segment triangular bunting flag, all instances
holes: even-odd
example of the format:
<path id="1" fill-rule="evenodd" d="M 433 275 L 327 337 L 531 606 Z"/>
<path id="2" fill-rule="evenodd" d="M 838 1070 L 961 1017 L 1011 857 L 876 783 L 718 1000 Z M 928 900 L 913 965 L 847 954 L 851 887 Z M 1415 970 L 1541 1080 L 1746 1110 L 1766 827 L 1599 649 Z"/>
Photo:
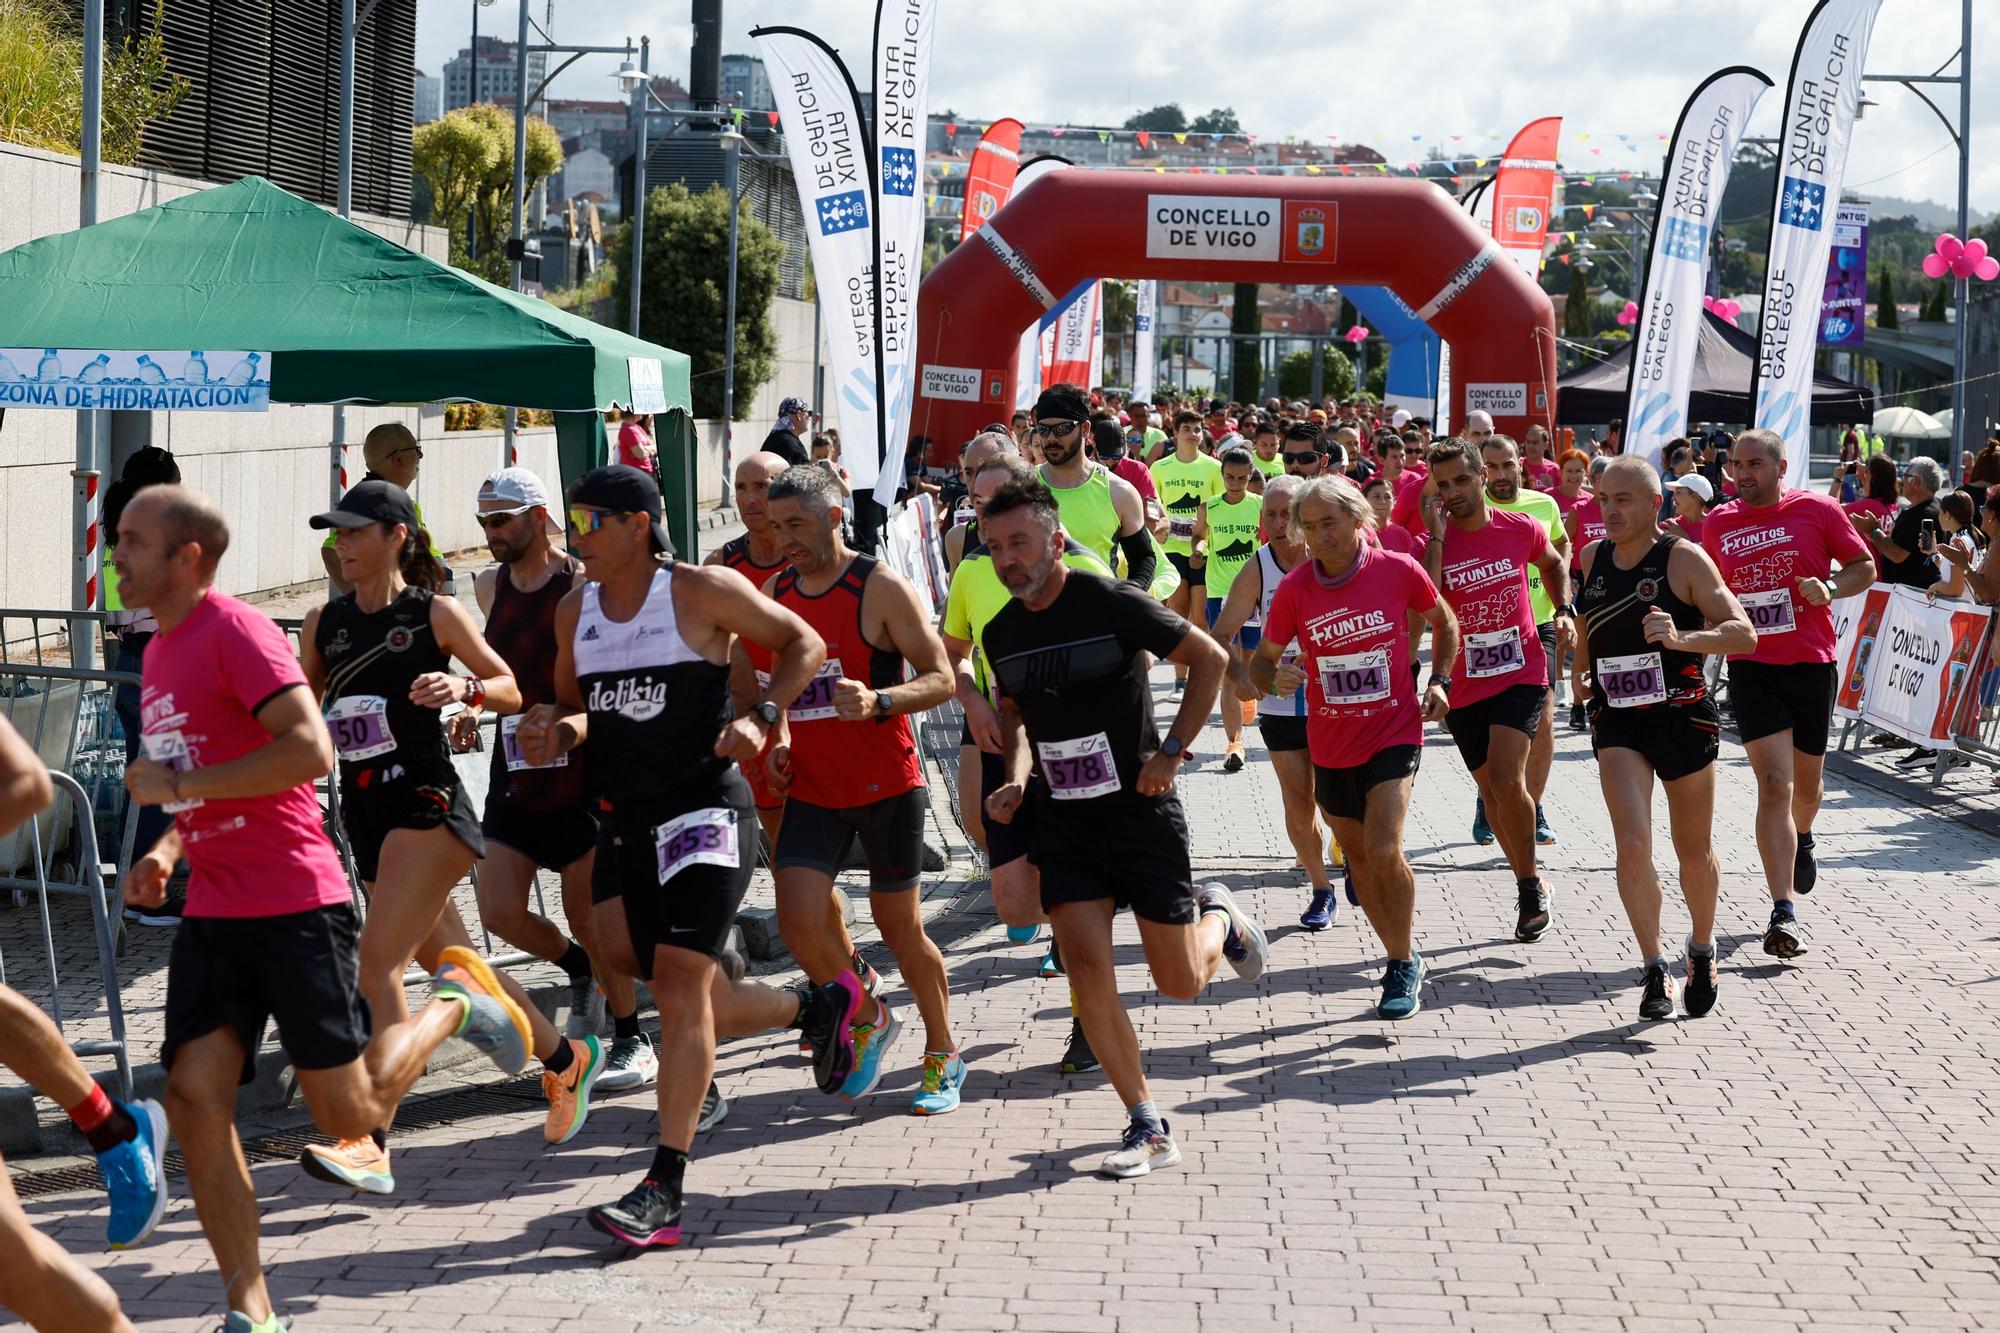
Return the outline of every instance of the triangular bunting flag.
<path id="1" fill-rule="evenodd" d="M 1138 144 L 1142 150 L 1149 149 L 1151 136 L 1149 131 L 1138 131 L 1136 136 Z"/>
<path id="2" fill-rule="evenodd" d="M 1587 220 L 1593 218 L 1597 205 L 1593 204 L 1585 204 L 1580 206 L 1582 212 Z"/>
<path id="3" fill-rule="evenodd" d="M 1559 261 L 1568 266 L 1571 262 L 1571 256 L 1567 254 L 1558 256 Z"/>
<path id="4" fill-rule="evenodd" d="M 1065 132 L 1064 127 L 1054 127 L 1051 131 L 1052 137 L 1062 137 Z"/>
<path id="5" fill-rule="evenodd" d="M 956 122 L 948 122 L 946 126 L 947 138 L 954 138 L 958 129 Z"/>
<path id="6" fill-rule="evenodd" d="M 1173 136 L 1178 144 L 1184 145 L 1187 141 L 1189 135 L 1185 132 L 1175 132 Z"/>
<path id="7" fill-rule="evenodd" d="M 1483 157 L 1475 159 L 1475 165 L 1477 169 L 1483 169 L 1486 165 L 1489 159 Z"/>
<path id="8" fill-rule="evenodd" d="M 1321 174 L 1321 170 L 1317 165 L 1307 164 L 1305 169 L 1308 174 L 1316 175 Z"/>

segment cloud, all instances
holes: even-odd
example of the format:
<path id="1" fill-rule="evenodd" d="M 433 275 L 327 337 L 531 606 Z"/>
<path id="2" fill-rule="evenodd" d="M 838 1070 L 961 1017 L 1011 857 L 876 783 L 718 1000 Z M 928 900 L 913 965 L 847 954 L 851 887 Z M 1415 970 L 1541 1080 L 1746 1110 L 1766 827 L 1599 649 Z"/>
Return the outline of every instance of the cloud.
<path id="1" fill-rule="evenodd" d="M 1395 160 L 1417 158 L 1430 146 L 1472 157 L 1539 115 L 1565 116 L 1564 161 L 1574 168 L 1657 170 L 1668 133 L 1693 85 L 1722 64 L 1750 63 L 1775 80 L 1752 125 L 1752 133 L 1776 134 L 1787 73 L 1809 0 L 1752 6 L 1733 0 L 1411 0 L 1385 6 L 1307 3 L 1275 7 L 1266 0 L 1219 0 L 1163 6 L 1158 0 L 1015 0 L 1003 5 L 943 5 L 931 87 L 934 112 L 950 108 L 973 120 L 1013 115 L 1033 124 L 1118 124 L 1140 108 L 1176 101 L 1191 115 L 1229 105 L 1252 134 L 1365 141 Z M 1946 130 L 1914 95 L 1894 85 L 1872 85 L 1869 113 L 1857 129 L 1847 174 L 1850 190 L 1950 202 L 1956 198 L 1956 158 Z M 732 0 L 725 12 L 725 51 L 755 52 L 748 31 L 759 23 L 786 23 L 815 31 L 837 46 L 866 85 L 872 7 L 855 0 Z M 1868 64 L 1871 73 L 1929 73 L 1959 45 L 1957 0 L 1889 0 L 1875 28 Z M 563 0 L 554 29 L 560 41 L 611 45 L 647 32 L 687 31 L 688 4 L 646 0 L 619 7 Z M 425 0 L 418 18 L 418 65 L 431 73 L 467 43 L 470 7 L 466 0 Z M 586 57 L 556 82 L 558 96 L 613 97 L 612 58 Z M 2000 134 L 2000 82 L 1974 87 L 1973 143 L 1983 150 Z M 2000 211 L 2000 154 L 1981 151 L 1973 159 L 1971 195 L 1975 209 Z M 1975 8 L 1974 51 L 2000 53 L 2000 5 Z M 504 2 L 482 13 L 482 29 L 512 35 L 515 10 Z M 686 79 L 687 52 L 656 49 L 654 68 Z M 1955 118 L 1957 89 L 1936 85 L 1925 90 Z"/>

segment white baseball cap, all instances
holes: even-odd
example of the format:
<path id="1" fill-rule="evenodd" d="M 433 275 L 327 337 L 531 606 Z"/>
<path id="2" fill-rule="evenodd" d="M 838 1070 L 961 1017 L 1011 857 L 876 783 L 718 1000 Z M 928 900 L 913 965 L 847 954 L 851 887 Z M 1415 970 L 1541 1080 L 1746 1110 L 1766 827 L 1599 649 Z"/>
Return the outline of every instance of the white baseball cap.
<path id="1" fill-rule="evenodd" d="M 528 468 L 510 467 L 489 475 L 481 485 L 477 498 L 480 503 L 494 502 L 510 507 L 517 512 L 536 507 L 542 508 L 547 516 L 548 531 L 558 535 L 563 529 L 556 515 L 547 489 L 539 477 Z"/>
<path id="2" fill-rule="evenodd" d="M 1664 488 L 1669 491 L 1678 488 L 1691 490 L 1705 503 L 1713 502 L 1714 488 L 1707 478 L 1699 474 L 1692 474 L 1667 481 Z"/>
<path id="3" fill-rule="evenodd" d="M 1391 422 L 1392 428 L 1399 429 L 1406 425 L 1411 419 L 1411 414 L 1406 410 L 1398 409 L 1392 414 Z"/>

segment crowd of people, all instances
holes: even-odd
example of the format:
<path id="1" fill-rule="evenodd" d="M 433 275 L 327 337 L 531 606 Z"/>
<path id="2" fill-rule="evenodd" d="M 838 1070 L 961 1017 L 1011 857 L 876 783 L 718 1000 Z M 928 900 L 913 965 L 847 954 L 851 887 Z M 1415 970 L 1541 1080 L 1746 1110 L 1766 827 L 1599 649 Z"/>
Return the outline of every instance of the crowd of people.
<path id="1" fill-rule="evenodd" d="M 632 1249 L 676 1244 L 693 1141 L 730 1109 L 713 1073 L 719 1040 L 794 1031 L 820 1093 L 851 1102 L 876 1093 L 907 1023 L 889 984 L 856 950 L 832 886 L 858 842 L 872 914 L 923 1035 L 912 1115 L 951 1114 L 973 1071 L 958 1041 L 948 969 L 919 912 L 926 802 L 914 718 L 955 698 L 961 708 L 960 817 L 991 868 L 993 906 L 1013 945 L 1042 947 L 1041 972 L 1067 978 L 1072 1014 L 1063 1070 L 1104 1070 L 1125 1125 L 1099 1170 L 1130 1178 L 1181 1160 L 1115 979 L 1113 917 L 1129 907 L 1155 988 L 1192 1000 L 1224 969 L 1255 982 L 1272 953 L 1264 927 L 1224 884 L 1197 882 L 1177 778 L 1219 717 L 1225 774 L 1247 767 L 1252 724 L 1279 785 L 1309 932 L 1358 907 L 1382 949 L 1378 1018 L 1408 1021 L 1425 1002 L 1419 883 L 1403 847 L 1429 723 L 1441 724 L 1478 790 L 1469 836 L 1498 845 L 1513 885 L 1513 939 L 1533 945 L 1558 919 L 1537 851 L 1560 837 L 1544 805 L 1560 690 L 1591 739 L 1637 956 L 1642 1020 L 1708 1015 L 1718 1002 L 1714 809 L 1721 673 L 1757 789 L 1756 834 L 1771 907 L 1762 950 L 1785 961 L 1807 952 L 1797 902 L 1817 881 L 1813 839 L 1834 688 L 1832 602 L 1882 578 L 2000 596 L 1980 535 L 2000 532 L 2000 491 L 1974 505 L 1918 459 L 1892 501 L 1871 460 L 1865 501 L 1785 486 L 1787 443 L 1766 430 L 1676 442 L 1663 468 L 1531 426 L 1517 443 L 1475 411 L 1453 433 L 1371 404 L 1126 402 L 1055 384 L 1029 410 L 966 441 L 937 493 L 951 588 L 935 624 L 911 584 L 866 548 L 837 451 L 799 400 L 732 478 L 745 533 L 694 565 L 674 559 L 652 471 L 623 462 L 589 472 L 558 502 L 528 469 L 496 472 L 473 498 L 495 565 L 472 582 L 483 625 L 455 597 L 408 489 L 422 452 L 393 426 L 369 438 L 370 474 L 321 516 L 336 594 L 306 620 L 296 652 L 270 618 L 214 587 L 231 535 L 220 508 L 163 468 L 119 495 L 113 561 L 122 605 L 147 616 L 129 791 L 169 817 L 126 874 L 126 902 L 155 908 L 184 861 L 188 896 L 167 969 L 164 1102 L 109 1102 L 31 1004 L 0 988 L 0 1058 L 68 1111 L 103 1161 L 113 1247 L 142 1244 L 164 1214 L 171 1135 L 224 1284 L 229 1333 L 283 1329 L 262 1275 L 257 1207 L 234 1128 L 235 1097 L 273 1021 L 323 1141 L 300 1159 L 313 1177 L 362 1193 L 393 1194 L 389 1136 L 398 1104 L 442 1041 L 463 1038 L 509 1075 L 538 1062 L 551 1146 L 576 1138 L 599 1091 L 655 1084 L 659 1142 L 631 1188 L 589 1211 L 590 1225 Z M 10 1193 L 0 1197 L 0 1229 L 24 1262 L 0 1266 L 0 1299 L 41 1328 L 124 1328 L 111 1289 L 30 1229 Z M 574 1001 L 564 1032 L 474 950 L 451 892 L 480 857 L 478 914 L 491 933 L 565 971 Z M 761 854 L 773 869 L 781 937 L 804 976 L 782 988 L 748 979 L 730 931 Z M 18 824 L 50 797 L 34 755 L 0 729 L 0 824 Z M 1652 843 L 1653 784 L 1663 787 L 1686 924 L 1669 930 Z M 452 757 L 481 743 L 481 717 L 495 719 L 489 794 L 476 809 Z M 368 896 L 363 922 L 314 785 L 333 776 L 341 834 Z M 529 909 L 536 868 L 561 878 L 561 925 Z M 414 1011 L 402 979 L 413 958 L 431 978 Z M 640 1029 L 636 982 L 658 1005 L 657 1038 Z"/>

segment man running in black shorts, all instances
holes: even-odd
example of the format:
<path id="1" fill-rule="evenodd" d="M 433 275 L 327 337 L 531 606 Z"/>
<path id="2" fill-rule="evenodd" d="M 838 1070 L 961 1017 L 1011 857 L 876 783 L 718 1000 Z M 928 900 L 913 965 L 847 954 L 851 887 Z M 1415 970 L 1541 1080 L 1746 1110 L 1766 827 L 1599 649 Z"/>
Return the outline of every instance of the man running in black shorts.
<path id="1" fill-rule="evenodd" d="M 1010 781 L 986 802 L 989 820 L 1008 823 L 1029 789 L 1031 767 L 1039 779 L 1032 852 L 1041 874 L 1040 888 L 1090 1042 L 1127 1109 L 1129 1122 L 1120 1148 L 1105 1157 L 1100 1171 L 1122 1179 L 1179 1162 L 1180 1154 L 1147 1084 L 1137 1039 L 1119 995 L 1112 950 L 1113 914 L 1130 905 L 1155 983 L 1167 998 L 1190 1000 L 1199 995 L 1225 957 L 1246 981 L 1262 976 L 1269 951 L 1263 931 L 1220 884 L 1194 888 L 1186 821 L 1172 786 L 1189 740 L 1198 734 L 1212 707 L 1229 660 L 1222 647 L 1139 588 L 1067 568 L 1057 499 L 1037 480 L 1004 485 L 989 498 L 980 521 L 996 571 L 1015 599 L 992 617 L 982 636 L 1002 706 Z M 1147 672 L 1150 653 L 1190 672 L 1175 721 L 1164 743 L 1157 736 Z"/>

